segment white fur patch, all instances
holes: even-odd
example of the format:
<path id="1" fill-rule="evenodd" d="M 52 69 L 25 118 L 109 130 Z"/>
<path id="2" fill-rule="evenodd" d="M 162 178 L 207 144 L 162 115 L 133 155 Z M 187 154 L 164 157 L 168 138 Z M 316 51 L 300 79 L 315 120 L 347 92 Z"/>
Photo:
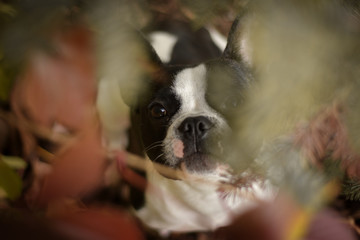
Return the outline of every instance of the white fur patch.
<path id="1" fill-rule="evenodd" d="M 170 61 L 171 57 L 172 50 L 174 46 L 177 41 L 177 37 L 171 34 L 170 33 L 157 31 L 150 34 L 149 37 L 151 43 L 156 52 L 162 61 L 166 63 Z"/>
<path id="2" fill-rule="evenodd" d="M 206 76 L 206 66 L 202 64 L 194 68 L 188 68 L 180 72 L 177 76 L 174 83 L 173 90 L 178 97 L 180 97 L 181 102 L 180 115 L 183 115 L 184 113 L 197 112 L 211 112 L 210 108 L 206 102 L 205 98 L 206 84 L 205 78 Z"/>

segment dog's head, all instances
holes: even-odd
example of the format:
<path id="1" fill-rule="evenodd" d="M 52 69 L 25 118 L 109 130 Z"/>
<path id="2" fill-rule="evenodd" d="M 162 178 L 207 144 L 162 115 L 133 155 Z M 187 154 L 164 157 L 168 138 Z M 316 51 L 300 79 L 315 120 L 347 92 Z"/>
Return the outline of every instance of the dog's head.
<path id="1" fill-rule="evenodd" d="M 240 40 L 239 36 L 241 32 L 239 20 L 235 20 L 228 39 L 228 44 L 221 57 L 196 66 L 187 67 L 169 66 L 162 64 L 159 58 L 148 43 L 147 46 L 152 60 L 151 64 L 152 74 L 142 82 L 147 91 L 135 97 L 135 101 L 129 103 L 131 108 L 132 126 L 134 134 L 141 138 L 134 140 L 142 143 L 141 148 L 152 161 L 177 169 L 185 170 L 186 172 L 200 175 L 210 173 L 218 166 L 218 162 L 226 156 L 227 142 L 232 133 L 232 123 L 237 108 L 243 100 L 243 93 L 247 86 L 251 77 L 248 69 L 240 53 Z"/>

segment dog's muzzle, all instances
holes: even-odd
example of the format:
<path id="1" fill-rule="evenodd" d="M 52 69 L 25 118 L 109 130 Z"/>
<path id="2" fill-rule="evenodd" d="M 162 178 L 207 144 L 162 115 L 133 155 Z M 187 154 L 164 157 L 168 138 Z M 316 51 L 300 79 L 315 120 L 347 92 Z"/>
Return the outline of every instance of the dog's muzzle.
<path id="1" fill-rule="evenodd" d="M 194 117 L 189 117 L 184 120 L 179 126 L 177 130 L 179 139 L 175 140 L 173 146 L 173 150 L 174 154 L 177 158 L 181 159 L 181 163 L 186 166 L 187 170 L 192 171 L 201 172 L 211 170 L 214 166 L 213 161 L 213 157 L 210 153 L 209 148 L 209 144 L 211 139 L 211 135 L 210 133 L 214 125 L 211 120 L 204 116 L 198 116 Z"/>

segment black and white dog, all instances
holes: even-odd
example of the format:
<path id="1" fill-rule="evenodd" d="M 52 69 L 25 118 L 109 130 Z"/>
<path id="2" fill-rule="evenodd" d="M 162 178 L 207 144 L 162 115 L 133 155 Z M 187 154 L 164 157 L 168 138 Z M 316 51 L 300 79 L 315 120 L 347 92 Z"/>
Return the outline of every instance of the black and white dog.
<path id="1" fill-rule="evenodd" d="M 219 183 L 226 181 L 228 174 L 228 169 L 223 160 L 231 149 L 229 144 L 232 133 L 232 126 L 237 107 L 243 100 L 244 94 L 251 80 L 251 74 L 241 55 L 241 45 L 239 35 L 241 31 L 240 19 L 236 19 L 233 24 L 226 47 L 220 58 L 208 61 L 198 65 L 185 67 L 164 65 L 149 43 L 145 43 L 151 59 L 152 73 L 149 78 L 144 79 L 143 86 L 146 91 L 135 97 L 135 101 L 130 101 L 124 93 L 124 100 L 130 105 L 132 125 L 129 151 L 146 157 L 151 163 L 146 172 L 148 187 L 144 195 L 144 201 L 136 204 L 137 216 L 147 225 L 163 233 L 174 232 L 209 231 L 228 224 L 235 215 L 256 205 L 257 200 L 263 200 L 272 197 L 272 193 L 266 188 L 262 181 L 251 178 L 231 194 L 224 196 L 219 190 Z M 179 180 L 174 176 L 167 175 L 157 170 L 159 165 L 182 171 L 186 177 Z"/>

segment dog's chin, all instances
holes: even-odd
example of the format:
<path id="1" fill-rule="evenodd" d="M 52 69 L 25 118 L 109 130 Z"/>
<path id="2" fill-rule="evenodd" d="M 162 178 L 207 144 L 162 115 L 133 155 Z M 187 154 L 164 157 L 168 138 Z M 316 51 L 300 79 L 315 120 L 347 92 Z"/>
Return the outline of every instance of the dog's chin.
<path id="1" fill-rule="evenodd" d="M 205 174 L 214 171 L 216 167 L 216 161 L 214 160 L 214 156 L 210 155 L 211 154 L 199 153 L 194 153 L 182 159 L 181 160 L 180 165 L 180 169 L 185 172 L 192 174 Z"/>
<path id="2" fill-rule="evenodd" d="M 180 160 L 178 167 L 181 170 L 182 176 L 184 180 L 197 179 L 204 179 L 216 171 L 218 164 L 214 157 L 215 156 L 213 156 L 209 154 L 199 153 L 195 153 L 193 154 L 188 156 Z"/>
<path id="3" fill-rule="evenodd" d="M 181 180 L 188 179 L 201 178 L 214 172 L 215 172 L 218 166 L 218 162 L 216 161 L 214 156 L 210 154 L 200 153 L 193 153 L 193 154 L 186 156 L 183 158 L 178 158 L 177 161 L 178 162 L 175 166 L 171 167 L 167 167 L 159 164 L 155 164 L 155 169 L 164 177 L 174 180 Z"/>

